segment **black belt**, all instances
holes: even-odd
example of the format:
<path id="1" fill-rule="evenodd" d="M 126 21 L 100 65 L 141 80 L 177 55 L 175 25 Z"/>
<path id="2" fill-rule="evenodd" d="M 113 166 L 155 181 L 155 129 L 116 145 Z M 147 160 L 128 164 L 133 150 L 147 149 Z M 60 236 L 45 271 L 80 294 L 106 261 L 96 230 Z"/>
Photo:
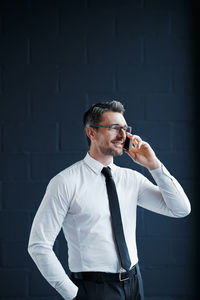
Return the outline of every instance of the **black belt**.
<path id="1" fill-rule="evenodd" d="M 72 277 L 76 279 L 83 280 L 100 282 L 109 281 L 123 281 L 127 280 L 137 273 L 136 266 L 134 266 L 127 272 L 114 273 L 96 272 L 82 272 L 72 273 Z"/>

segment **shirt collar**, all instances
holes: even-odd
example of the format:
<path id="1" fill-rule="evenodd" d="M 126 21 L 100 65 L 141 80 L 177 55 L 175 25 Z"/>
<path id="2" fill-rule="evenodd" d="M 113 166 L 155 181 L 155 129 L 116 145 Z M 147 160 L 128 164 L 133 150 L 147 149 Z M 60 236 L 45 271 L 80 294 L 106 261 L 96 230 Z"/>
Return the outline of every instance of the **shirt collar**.
<path id="1" fill-rule="evenodd" d="M 91 169 L 97 174 L 100 174 L 102 170 L 105 165 L 104 165 L 95 159 L 91 157 L 89 153 L 87 153 L 86 157 L 85 155 L 84 161 L 90 168 Z M 108 166 L 110 167 L 113 172 L 116 167 L 115 164 L 114 165 L 113 160 Z"/>

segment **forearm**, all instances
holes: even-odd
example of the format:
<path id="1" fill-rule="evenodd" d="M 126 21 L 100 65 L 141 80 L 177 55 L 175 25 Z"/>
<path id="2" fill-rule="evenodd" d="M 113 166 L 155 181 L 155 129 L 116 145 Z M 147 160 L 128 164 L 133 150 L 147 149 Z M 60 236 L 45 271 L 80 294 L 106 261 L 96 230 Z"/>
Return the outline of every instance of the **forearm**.
<path id="1" fill-rule="evenodd" d="M 32 226 L 29 240 L 28 251 L 40 271 L 45 278 L 62 296 L 65 300 L 71 300 L 76 296 L 78 288 L 73 283 L 65 272 L 61 264 L 53 251 L 53 246 L 61 228 L 68 211 L 70 195 L 69 195 L 65 180 L 62 176 L 58 174 L 49 183 L 42 201 L 35 216 Z"/>
<path id="2" fill-rule="evenodd" d="M 162 166 L 163 167 L 150 171 L 157 185 L 149 184 L 148 183 L 144 184 L 144 191 L 141 195 L 139 200 L 139 204 L 143 207 L 158 213 L 169 216 L 174 217 L 182 217 L 187 216 L 190 212 L 191 208 L 190 203 L 185 193 L 180 185 L 177 180 L 170 175 L 166 168 Z"/>
<path id="3" fill-rule="evenodd" d="M 51 247 L 47 245 L 36 244 L 32 244 L 31 239 L 29 243 L 28 251 L 41 273 L 51 286 L 55 288 L 60 295 L 66 300 L 72 300 L 76 295 L 78 290 L 77 286 L 73 283 L 65 272 L 61 264 L 57 258 Z"/>
<path id="4" fill-rule="evenodd" d="M 191 209 L 190 203 L 183 189 L 176 179 L 172 176 L 170 174 L 167 169 L 163 166 L 161 168 L 156 170 L 152 170 L 151 173 L 159 188 L 165 201 L 166 205 L 170 208 L 173 213 L 175 217 L 182 217 L 186 216 L 190 213 Z"/>

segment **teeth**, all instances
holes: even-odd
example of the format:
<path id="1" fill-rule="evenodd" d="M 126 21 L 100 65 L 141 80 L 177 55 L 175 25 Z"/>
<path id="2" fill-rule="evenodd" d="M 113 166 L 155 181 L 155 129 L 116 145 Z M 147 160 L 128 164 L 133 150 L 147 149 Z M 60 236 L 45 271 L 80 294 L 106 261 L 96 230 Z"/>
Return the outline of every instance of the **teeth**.
<path id="1" fill-rule="evenodd" d="M 124 143 L 118 142 L 113 142 L 115 145 L 122 146 L 123 144 Z"/>

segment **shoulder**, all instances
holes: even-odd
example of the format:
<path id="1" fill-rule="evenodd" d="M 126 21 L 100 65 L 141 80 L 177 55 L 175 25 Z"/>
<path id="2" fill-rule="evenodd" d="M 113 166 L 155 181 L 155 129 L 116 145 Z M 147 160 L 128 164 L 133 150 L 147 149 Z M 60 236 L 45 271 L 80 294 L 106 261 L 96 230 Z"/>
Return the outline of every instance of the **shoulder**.
<path id="1" fill-rule="evenodd" d="M 81 170 L 84 166 L 84 162 L 85 161 L 81 160 L 66 168 L 60 172 L 52 178 L 51 179 L 49 183 L 51 184 L 62 185 L 71 182 L 80 174 Z"/>
<path id="2" fill-rule="evenodd" d="M 52 178 L 51 179 L 48 184 L 46 192 L 49 193 L 56 195 L 63 196 L 63 195 L 67 196 L 68 199 L 73 193 L 74 188 L 76 185 L 77 178 L 81 176 L 82 175 L 78 175 L 82 173 L 80 171 L 82 164 L 83 166 L 83 161 L 79 161 L 74 164 L 68 167 L 60 172 Z"/>
<path id="3" fill-rule="evenodd" d="M 76 174 L 81 171 L 81 170 L 84 166 L 84 160 L 81 160 L 77 162 L 61 171 L 61 172 L 57 174 L 57 176 L 61 176 L 65 178 L 66 177 L 72 176 L 72 175 Z"/>
<path id="4" fill-rule="evenodd" d="M 85 161 L 81 160 L 66 168 L 60 172 L 51 179 L 51 181 L 65 183 L 72 180 L 81 173 L 81 169 L 84 168 L 84 162 Z"/>
<path id="5" fill-rule="evenodd" d="M 115 164 L 115 172 L 116 176 L 122 180 L 124 179 L 124 180 L 133 182 L 142 183 L 147 178 L 144 175 L 137 171 L 130 168 L 126 168 L 117 166 Z"/>

